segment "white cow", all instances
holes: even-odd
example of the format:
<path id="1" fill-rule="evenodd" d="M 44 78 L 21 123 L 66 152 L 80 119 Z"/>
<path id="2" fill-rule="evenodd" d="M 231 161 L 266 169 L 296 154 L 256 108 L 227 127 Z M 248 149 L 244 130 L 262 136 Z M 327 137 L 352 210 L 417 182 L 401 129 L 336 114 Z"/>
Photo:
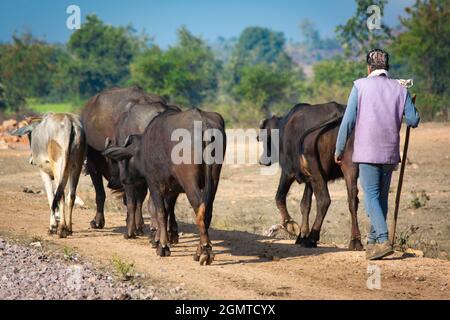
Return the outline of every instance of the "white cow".
<path id="1" fill-rule="evenodd" d="M 50 222 L 49 233 L 52 234 L 56 232 L 62 238 L 72 234 L 72 212 L 76 196 L 76 190 L 86 153 L 86 141 L 83 127 L 77 115 L 66 113 L 50 113 L 40 118 L 29 118 L 27 126 L 20 128 L 11 134 L 20 136 L 27 134 L 30 140 L 31 154 L 30 163 L 39 167 L 41 175 L 47 195 L 50 208 Z M 68 182 L 69 186 L 68 215 L 68 221 L 66 224 L 65 203 L 65 188 Z M 54 187 L 53 182 L 55 182 L 56 192 Z"/>

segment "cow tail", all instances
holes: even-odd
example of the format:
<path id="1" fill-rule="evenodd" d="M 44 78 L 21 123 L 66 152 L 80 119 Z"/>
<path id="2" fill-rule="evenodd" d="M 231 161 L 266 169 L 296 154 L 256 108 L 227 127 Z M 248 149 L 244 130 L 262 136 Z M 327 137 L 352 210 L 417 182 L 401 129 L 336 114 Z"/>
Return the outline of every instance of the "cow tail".
<path id="1" fill-rule="evenodd" d="M 213 181 L 212 170 L 213 166 L 214 165 L 205 163 L 204 167 L 205 173 L 204 171 L 205 182 L 204 180 L 203 197 L 203 203 L 205 204 L 206 208 L 209 208 L 211 204 L 211 198 L 213 190 Z M 203 128 L 202 129 L 202 139 L 204 142 L 204 146 L 203 150 L 205 149 L 208 143 L 203 139 L 205 132 L 208 128 L 208 124 L 207 120 L 202 117 Z"/>
<path id="2" fill-rule="evenodd" d="M 299 153 L 303 158 L 304 148 L 304 141 L 308 135 L 315 131 L 319 129 L 323 129 L 323 130 L 327 127 L 333 124 L 341 122 L 343 118 L 342 116 L 337 116 L 339 117 L 334 117 L 324 122 L 305 131 L 302 135 L 300 139 Z"/>
<path id="3" fill-rule="evenodd" d="M 64 146 L 65 150 L 63 158 L 63 170 L 61 179 L 57 187 L 54 198 L 52 204 L 52 212 L 59 208 L 59 203 L 64 195 L 64 190 L 68 180 L 69 174 L 69 166 L 68 161 L 70 157 L 70 153 L 76 133 L 76 128 L 74 128 L 74 124 L 70 121 L 69 121 L 71 128 L 71 132 L 69 138 L 65 140 Z"/>
<path id="4" fill-rule="evenodd" d="M 203 201 L 208 209 L 209 205 L 210 206 L 212 192 L 213 190 L 213 184 L 212 169 L 212 165 L 210 164 L 205 164 L 205 181 L 203 193 Z"/>

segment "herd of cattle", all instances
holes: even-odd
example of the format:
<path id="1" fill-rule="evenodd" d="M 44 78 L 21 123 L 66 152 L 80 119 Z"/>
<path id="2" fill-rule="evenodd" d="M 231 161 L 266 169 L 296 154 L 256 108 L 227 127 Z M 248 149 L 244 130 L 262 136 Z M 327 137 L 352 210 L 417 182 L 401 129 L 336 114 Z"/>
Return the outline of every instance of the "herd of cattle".
<path id="1" fill-rule="evenodd" d="M 108 188 L 123 192 L 127 211 L 125 239 L 143 235 L 144 221 L 142 215 L 143 202 L 149 192 L 148 208 L 151 216 L 151 242 L 158 255 L 163 257 L 170 255 L 170 244 L 178 243 L 178 228 L 174 211 L 176 201 L 180 193 L 185 193 L 195 214 L 201 240 L 193 257 L 203 265 L 212 263 L 214 256 L 208 231 L 212 218 L 213 204 L 219 183 L 222 162 L 194 161 L 186 163 L 174 163 L 171 159 L 172 150 L 177 142 L 172 140 L 172 132 L 178 128 L 193 133 L 195 121 L 201 123 L 203 128 L 213 129 L 221 133 L 226 141 L 224 120 L 218 113 L 202 111 L 194 108 L 183 111 L 177 106 L 171 105 L 159 96 L 149 94 L 137 87 L 112 89 L 101 92 L 89 100 L 81 113 L 81 117 L 72 114 L 51 113 L 39 118 L 29 118 L 27 125 L 15 131 L 13 135 L 28 135 L 31 149 L 30 163 L 39 167 L 51 209 L 49 232 L 64 237 L 72 234 L 72 214 L 79 177 L 84 163 L 94 185 L 96 196 L 96 214 L 91 223 L 91 228 L 100 229 L 105 226 L 104 207 L 105 200 L 104 177 L 108 182 Z M 306 247 L 315 247 L 319 240 L 320 230 L 330 203 L 330 197 L 327 185 L 329 181 L 344 177 L 347 187 L 349 207 L 352 219 L 350 249 L 359 250 L 363 249 L 357 220 L 358 192 L 357 187 L 358 167 L 352 163 L 353 138 L 348 141 L 341 167 L 334 162 L 334 152 L 339 126 L 346 107 L 332 102 L 320 105 L 298 104 L 284 117 L 272 117 L 264 120 L 259 128 L 267 134 L 264 144 L 264 153 L 260 160 L 261 165 L 271 165 L 271 154 L 279 152 L 279 161 L 282 171 L 275 201 L 281 214 L 282 224 L 289 232 L 299 234 L 296 243 Z M 287 211 L 286 196 L 293 181 L 306 184 L 300 206 L 302 217 L 301 229 L 293 220 Z M 309 229 L 309 216 L 313 193 L 317 202 L 317 214 L 314 224 Z M 274 128 L 279 130 L 279 143 L 271 142 L 271 132 Z M 212 140 L 204 139 L 201 145 L 203 151 Z M 65 202 L 65 190 L 68 183 L 67 209 Z M 226 143 L 219 152 L 225 153 Z"/>

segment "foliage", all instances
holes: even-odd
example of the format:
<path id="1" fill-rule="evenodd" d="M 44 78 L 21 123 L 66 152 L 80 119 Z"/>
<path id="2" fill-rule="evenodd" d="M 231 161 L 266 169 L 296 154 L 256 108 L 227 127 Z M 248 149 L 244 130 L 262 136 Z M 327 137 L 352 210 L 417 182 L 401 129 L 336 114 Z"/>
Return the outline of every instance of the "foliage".
<path id="1" fill-rule="evenodd" d="M 148 92 L 162 95 L 170 101 L 182 105 L 192 105 L 220 112 L 227 121 L 227 126 L 241 125 L 256 126 L 260 119 L 272 113 L 283 114 L 298 102 L 319 103 L 334 101 L 345 104 L 354 80 L 366 76 L 366 67 L 363 58 L 367 50 L 377 47 L 385 48 L 391 55 L 391 75 L 396 78 L 414 78 L 415 85 L 410 92 L 417 93 L 417 105 L 423 120 L 449 119 L 450 91 L 448 84 L 450 76 L 449 50 L 450 26 L 448 22 L 448 0 L 419 0 L 407 10 L 407 16 L 401 19 L 401 26 L 393 32 L 383 24 L 381 30 L 369 31 L 366 22 L 370 14 L 366 12 L 368 5 L 376 4 L 383 10 L 388 0 L 356 0 L 356 14 L 336 30 L 339 41 L 347 49 L 344 57 L 336 38 L 322 38 L 313 21 L 302 20 L 299 27 L 305 41 L 286 44 L 285 34 L 261 27 L 248 27 L 236 38 L 221 38 L 209 45 L 201 38 L 194 35 L 185 27 L 179 28 L 176 43 L 167 49 L 163 49 L 149 42 L 145 35 L 137 35 L 131 26 L 121 27 L 107 25 L 94 15 L 88 15 L 81 29 L 73 32 L 67 45 L 52 45 L 27 33 L 13 36 L 9 43 L 0 44 L 0 113 L 21 115 L 29 112 L 71 111 L 103 89 L 116 86 L 139 85 Z M 308 79 L 304 76 L 303 69 L 307 71 Z M 28 104 L 32 109 L 25 109 Z"/>
<path id="2" fill-rule="evenodd" d="M 25 105 L 25 97 L 29 96 L 42 97 L 48 95 L 51 89 L 51 82 L 53 74 L 56 72 L 56 62 L 60 49 L 34 37 L 29 32 L 21 35 L 13 35 L 11 44 L 0 44 L 0 108 L 8 108 L 12 110 L 17 110 Z"/>
<path id="3" fill-rule="evenodd" d="M 341 48 L 336 38 L 327 38 L 323 39 L 320 34 L 316 26 L 313 22 L 308 19 L 304 19 L 300 21 L 299 27 L 302 35 L 304 39 L 303 43 L 303 47 L 309 50 L 332 50 Z"/>
<path id="4" fill-rule="evenodd" d="M 367 26 L 367 19 L 371 16 L 367 12 L 368 7 L 372 5 L 377 5 L 380 9 L 382 14 L 385 6 L 389 0 L 356 0 L 357 9 L 355 15 L 348 20 L 345 25 L 339 25 L 336 29 L 338 39 L 343 47 L 347 56 L 356 58 L 364 56 L 370 49 L 384 47 L 391 38 L 391 29 L 382 22 L 381 23 L 380 29 L 369 30 Z"/>
<path id="5" fill-rule="evenodd" d="M 236 96 L 240 96 L 246 101 L 254 103 L 261 108 L 265 115 L 270 116 L 270 106 L 276 102 L 283 99 L 286 95 L 286 91 L 291 81 L 291 75 L 287 72 L 281 72 L 273 67 L 263 64 L 258 64 L 256 65 L 250 65 L 243 68 L 240 82 L 234 87 Z"/>
<path id="6" fill-rule="evenodd" d="M 255 110 L 248 110 L 245 114 L 260 114 L 269 115 L 274 104 L 295 103 L 298 97 L 293 85 L 296 81 L 304 78 L 301 68 L 295 65 L 285 50 L 285 38 L 283 33 L 273 31 L 267 28 L 255 27 L 248 27 L 240 34 L 230 58 L 224 69 L 220 87 L 222 92 L 230 96 L 238 104 L 245 104 L 246 107 Z"/>
<path id="7" fill-rule="evenodd" d="M 353 81 L 366 76 L 366 67 L 364 63 L 359 61 L 347 60 L 341 57 L 336 57 L 336 58 L 324 61 L 318 63 L 313 66 L 314 76 L 314 82 L 319 83 L 337 84 L 338 85 L 350 88 L 350 90 L 353 85 Z"/>
<path id="8" fill-rule="evenodd" d="M 401 19 L 401 23 L 404 29 L 398 36 L 393 45 L 393 50 L 396 54 L 398 63 L 405 66 L 416 79 L 417 88 L 421 91 L 418 95 L 418 105 L 423 108 L 419 111 L 428 113 L 431 118 L 440 112 L 448 112 L 450 101 L 450 90 L 448 84 L 450 77 L 450 35 L 449 12 L 450 8 L 447 0 L 419 0 L 411 7 L 406 9 L 408 16 Z"/>
<path id="9" fill-rule="evenodd" d="M 88 15 L 85 22 L 82 27 L 73 33 L 66 47 L 71 57 L 65 56 L 62 63 L 60 64 L 61 72 L 58 78 L 60 88 L 72 88 L 72 91 L 78 94 L 82 97 L 89 97 L 108 87 L 119 86 L 124 84 L 129 77 L 129 66 L 134 56 L 142 49 L 146 40 L 133 35 L 134 31 L 130 26 L 126 27 L 115 27 L 107 25 L 103 22 L 95 15 Z"/>
<path id="10" fill-rule="evenodd" d="M 74 249 L 68 246 L 64 246 L 63 249 L 63 256 L 65 261 L 70 261 L 74 260 L 75 256 Z"/>
<path id="11" fill-rule="evenodd" d="M 292 70 L 293 64 L 291 59 L 286 53 L 284 49 L 285 45 L 285 38 L 283 33 L 273 31 L 267 28 L 255 27 L 247 27 L 240 35 L 231 56 L 230 60 L 225 69 L 224 81 L 225 89 L 232 94 L 234 86 L 238 85 L 241 79 L 245 67 L 251 65 L 265 64 L 282 71 Z"/>
<path id="12" fill-rule="evenodd" d="M 156 46 L 151 47 L 142 55 L 136 59 L 131 68 L 132 72 L 132 83 L 142 86 L 146 90 L 159 94 L 174 102 L 182 104 L 200 105 L 208 98 L 212 98 L 217 90 L 218 82 L 217 78 L 220 64 L 215 58 L 211 48 L 206 45 L 203 40 L 193 35 L 184 27 L 178 29 L 178 39 L 177 44 L 166 51 L 162 50 Z"/>
<path id="13" fill-rule="evenodd" d="M 43 103 L 38 100 L 34 98 L 30 99 L 27 99 L 27 106 L 32 110 L 40 114 L 44 114 L 48 112 L 56 112 L 60 113 L 71 112 L 74 110 L 74 106 L 69 102 L 47 103 Z"/>
<path id="14" fill-rule="evenodd" d="M 295 84 L 295 89 L 301 102 L 307 102 L 313 104 L 335 101 L 342 104 L 346 104 L 354 81 L 362 77 L 366 76 L 366 71 L 364 63 L 346 59 L 340 56 L 338 56 L 332 59 L 326 60 L 316 63 L 313 67 L 313 78 L 309 81 L 297 81 Z"/>
<path id="15" fill-rule="evenodd" d="M 131 279 L 134 275 L 134 263 L 125 261 L 120 258 L 117 254 L 114 254 L 111 261 L 114 268 L 116 272 L 121 278 L 121 279 L 126 281 Z"/>

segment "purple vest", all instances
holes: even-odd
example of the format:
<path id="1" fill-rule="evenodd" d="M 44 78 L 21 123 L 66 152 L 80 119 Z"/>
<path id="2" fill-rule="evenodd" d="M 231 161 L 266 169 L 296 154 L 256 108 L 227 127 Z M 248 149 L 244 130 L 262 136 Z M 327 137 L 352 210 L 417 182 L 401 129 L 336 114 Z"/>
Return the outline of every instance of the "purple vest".
<path id="1" fill-rule="evenodd" d="M 406 89 L 400 85 L 398 81 L 384 76 L 372 76 L 354 81 L 358 94 L 358 108 L 355 129 L 354 151 L 352 160 L 356 163 L 397 164 L 400 162 L 399 144 L 400 142 L 400 131 L 407 93 Z"/>

